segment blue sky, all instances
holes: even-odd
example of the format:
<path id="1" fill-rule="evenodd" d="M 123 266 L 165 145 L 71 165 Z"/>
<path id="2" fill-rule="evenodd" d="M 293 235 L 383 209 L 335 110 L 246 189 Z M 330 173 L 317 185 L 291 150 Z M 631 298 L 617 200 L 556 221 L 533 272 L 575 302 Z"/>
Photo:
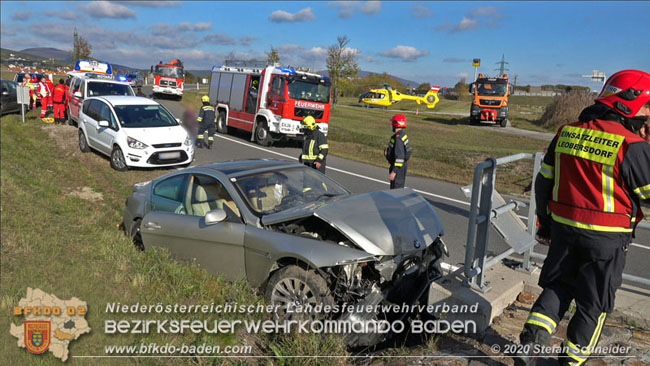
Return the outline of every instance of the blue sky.
<path id="1" fill-rule="evenodd" d="M 124 1 L 66 2 L 1 1 L 1 47 L 18 50 L 33 47 L 52 47 L 69 50 L 72 46 L 72 29 L 76 26 L 79 33 L 93 45 L 93 58 L 145 69 L 159 61 L 180 58 L 189 69 L 207 69 L 222 62 L 231 51 L 239 58 L 262 58 L 271 46 L 279 49 L 282 63 L 324 70 L 327 47 L 335 43 L 337 36 L 346 35 L 350 38 L 350 52 L 355 52 L 361 69 L 376 72 L 386 72 L 411 80 L 452 87 L 461 77 L 473 77 L 472 58 L 481 58 L 482 62 L 479 72 L 494 73 L 501 56 L 505 55 L 512 76 L 517 75 L 519 85 L 557 83 L 588 85 L 596 89 L 599 85 L 581 77 L 596 68 L 609 75 L 621 69 L 632 68 L 650 71 L 650 2 L 613 2 L 599 1 L 559 2 L 502 2 L 494 1 L 458 2 L 357 1 L 311 2 L 294 1 L 236 2 Z"/>

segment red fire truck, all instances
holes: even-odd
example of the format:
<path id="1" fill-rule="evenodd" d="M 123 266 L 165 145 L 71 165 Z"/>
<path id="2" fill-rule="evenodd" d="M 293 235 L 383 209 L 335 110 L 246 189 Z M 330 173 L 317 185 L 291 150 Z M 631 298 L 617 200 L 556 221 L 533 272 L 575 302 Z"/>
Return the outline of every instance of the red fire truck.
<path id="1" fill-rule="evenodd" d="M 184 84 L 184 70 L 182 62 L 180 60 L 176 59 L 164 65 L 161 60 L 158 65 L 151 66 L 151 72 L 154 77 L 153 92 L 154 96 L 162 94 L 177 96 L 179 100 L 182 99 Z"/>
<path id="2" fill-rule="evenodd" d="M 226 133 L 230 127 L 252 132 L 251 140 L 268 147 L 272 142 L 286 139 L 300 139 L 302 135 L 300 128 L 301 122 L 306 116 L 313 116 L 322 132 L 327 134 L 330 115 L 331 99 L 331 83 L 328 77 L 289 67 L 268 66 L 263 63 L 254 64 L 247 62 L 227 61 L 225 65 L 213 67 L 209 93 L 211 104 L 216 106 L 217 114 L 217 132 Z"/>

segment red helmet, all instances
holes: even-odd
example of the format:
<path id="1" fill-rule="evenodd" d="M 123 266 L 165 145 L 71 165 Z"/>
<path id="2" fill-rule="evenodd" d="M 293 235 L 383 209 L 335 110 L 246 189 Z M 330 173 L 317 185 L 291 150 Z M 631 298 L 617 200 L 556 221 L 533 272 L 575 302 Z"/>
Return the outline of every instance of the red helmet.
<path id="1" fill-rule="evenodd" d="M 391 120 L 392 128 L 406 128 L 406 124 L 407 120 L 405 116 L 402 114 L 397 114 L 393 116 Z"/>
<path id="2" fill-rule="evenodd" d="M 626 117 L 634 117 L 643 106 L 650 101 L 650 74 L 637 70 L 624 70 L 616 73 L 609 78 L 605 84 L 602 91 L 596 100 L 608 106 L 613 108 Z"/>

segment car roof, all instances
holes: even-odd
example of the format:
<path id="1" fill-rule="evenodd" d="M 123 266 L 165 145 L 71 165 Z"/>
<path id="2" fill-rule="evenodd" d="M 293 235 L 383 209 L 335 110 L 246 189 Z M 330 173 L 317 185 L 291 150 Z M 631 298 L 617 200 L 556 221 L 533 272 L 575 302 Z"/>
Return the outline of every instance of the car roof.
<path id="1" fill-rule="evenodd" d="M 237 176 L 246 174 L 257 171 L 262 171 L 288 167 L 298 167 L 302 166 L 301 164 L 294 162 L 279 160 L 240 160 L 234 161 L 203 165 L 196 168 L 203 168 L 213 170 L 229 176 Z"/>
<path id="2" fill-rule="evenodd" d="M 119 84 L 128 85 L 128 83 L 116 80 L 108 79 L 87 78 L 86 78 L 82 77 L 79 79 L 84 80 L 90 83 L 91 82 L 108 83 Z"/>
<path id="3" fill-rule="evenodd" d="M 109 95 L 105 96 L 101 96 L 91 97 L 87 99 L 102 99 L 108 102 L 114 106 L 119 105 L 160 105 L 159 103 L 151 99 L 145 97 L 129 96 L 120 96 Z"/>

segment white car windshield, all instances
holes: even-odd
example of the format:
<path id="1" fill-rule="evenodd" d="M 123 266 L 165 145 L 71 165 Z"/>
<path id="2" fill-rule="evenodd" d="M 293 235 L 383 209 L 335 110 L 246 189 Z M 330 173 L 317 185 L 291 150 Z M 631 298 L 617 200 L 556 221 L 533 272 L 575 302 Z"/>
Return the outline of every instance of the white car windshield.
<path id="1" fill-rule="evenodd" d="M 94 82 L 90 81 L 92 82 L 88 82 L 88 96 L 108 96 L 112 95 L 123 96 L 134 96 L 133 91 L 129 85 L 123 84 L 112 83 Z"/>
<path id="2" fill-rule="evenodd" d="M 254 174 L 237 178 L 235 183 L 240 193 L 254 211 L 260 214 L 268 214 L 285 210 L 317 201 L 323 201 L 335 196 L 348 195 L 347 191 L 335 182 L 311 168 L 305 167 L 298 167 Z"/>
<path id="3" fill-rule="evenodd" d="M 126 128 L 132 128 L 163 127 L 176 126 L 179 124 L 176 120 L 166 109 L 159 105 L 116 105 L 114 108 L 121 125 Z"/>

